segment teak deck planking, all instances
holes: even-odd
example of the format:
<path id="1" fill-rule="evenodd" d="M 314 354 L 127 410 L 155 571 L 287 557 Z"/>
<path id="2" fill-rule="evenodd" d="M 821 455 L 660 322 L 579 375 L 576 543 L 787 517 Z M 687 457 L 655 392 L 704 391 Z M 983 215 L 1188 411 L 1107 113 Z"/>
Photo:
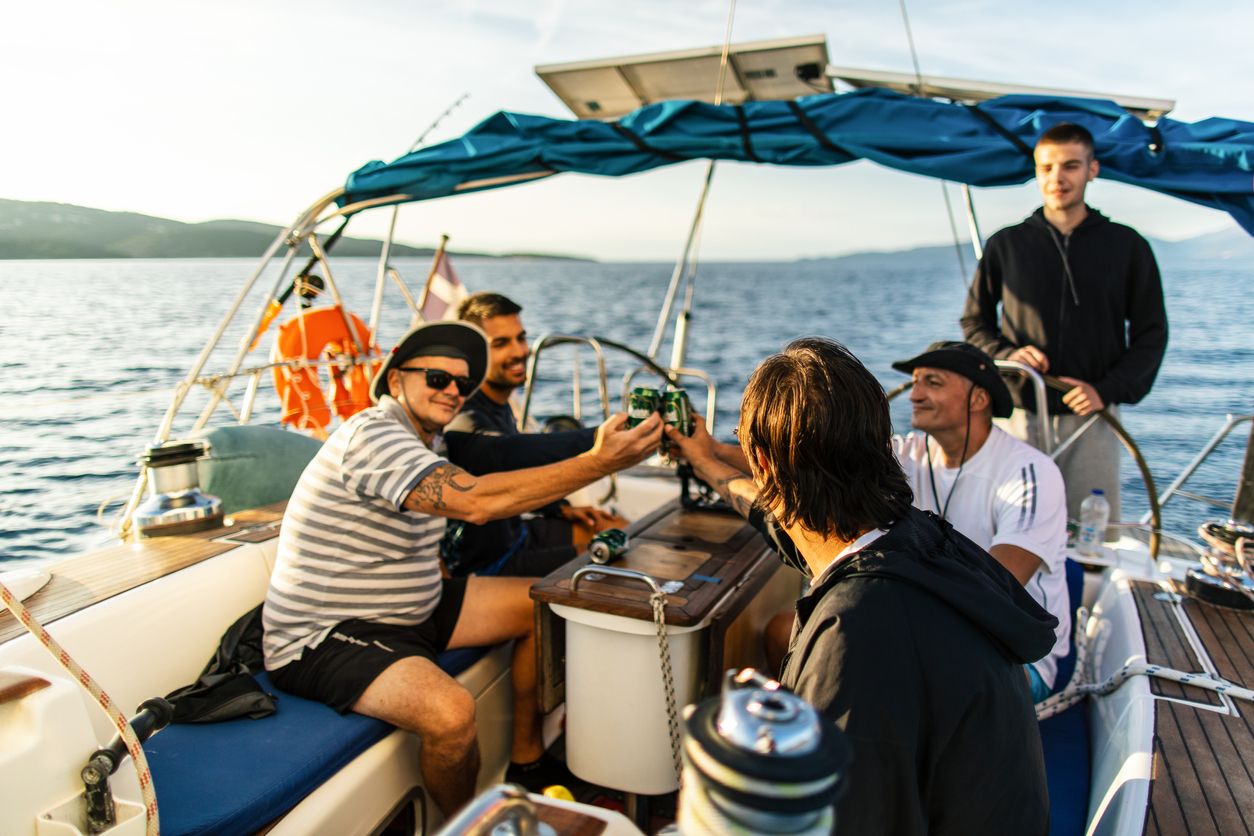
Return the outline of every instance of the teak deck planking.
<path id="1" fill-rule="evenodd" d="M 1146 834 L 1249 834 L 1254 831 L 1247 819 L 1254 810 L 1254 705 L 1236 702 L 1237 717 L 1162 699 L 1156 704 L 1152 781 L 1145 825 Z M 1254 613 L 1219 607 L 1186 598 L 1181 605 L 1221 677 L 1247 687 L 1254 683 Z M 1146 642 L 1147 660 L 1189 672 L 1202 669 L 1187 643 L 1172 604 L 1153 597 L 1161 588 L 1149 582 L 1132 583 Z M 1154 679 L 1150 690 L 1158 696 L 1219 705 L 1221 701 L 1213 692 Z"/>
<path id="2" fill-rule="evenodd" d="M 120 544 L 60 561 L 45 568 L 53 575 L 48 584 L 23 602 L 34 618 L 45 625 L 99 602 L 231 550 L 246 542 L 260 542 L 277 536 L 286 501 L 257 509 L 230 514 L 230 525 L 192 534 L 146 539 Z M 0 644 L 24 634 L 26 630 L 6 608 L 0 611 Z"/>

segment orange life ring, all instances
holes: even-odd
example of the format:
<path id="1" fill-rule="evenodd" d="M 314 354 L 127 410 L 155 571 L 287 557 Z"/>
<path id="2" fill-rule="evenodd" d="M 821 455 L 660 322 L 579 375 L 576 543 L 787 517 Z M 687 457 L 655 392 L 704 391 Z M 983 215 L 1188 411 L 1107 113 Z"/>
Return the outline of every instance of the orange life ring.
<path id="1" fill-rule="evenodd" d="M 301 367 L 278 365 L 273 370 L 274 383 L 281 402 L 281 421 L 325 439 L 332 408 L 343 420 L 372 405 L 369 385 L 382 362 L 382 358 L 353 364 Z M 303 310 L 279 328 L 272 353 L 272 361 L 282 363 L 300 358 L 313 361 L 344 356 L 359 358 L 363 346 L 368 357 L 380 357 L 381 353 L 368 327 L 360 318 L 336 305 Z M 331 384 L 331 403 L 328 407 L 324 384 L 328 376 Z"/>

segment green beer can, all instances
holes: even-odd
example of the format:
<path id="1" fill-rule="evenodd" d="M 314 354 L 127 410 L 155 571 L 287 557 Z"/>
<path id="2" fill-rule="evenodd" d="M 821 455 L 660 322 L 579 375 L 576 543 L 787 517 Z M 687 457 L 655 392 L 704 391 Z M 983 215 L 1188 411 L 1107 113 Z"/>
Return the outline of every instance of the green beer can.
<path id="1" fill-rule="evenodd" d="M 626 552 L 628 544 L 628 536 L 622 529 L 612 528 L 595 534 L 591 539 L 588 549 L 592 561 L 597 564 L 606 564 L 622 555 Z"/>
<path id="2" fill-rule="evenodd" d="M 667 390 L 663 395 L 661 411 L 664 423 L 675 428 L 678 432 L 685 436 L 691 436 L 694 430 L 694 424 L 691 403 L 685 390 L 678 388 Z M 668 455 L 671 447 L 664 434 L 662 441 L 662 453 Z"/>
<path id="3" fill-rule="evenodd" d="M 660 393 L 655 389 L 644 387 L 636 387 L 629 393 L 627 404 L 627 416 L 626 428 L 632 428 L 647 420 L 650 415 L 660 410 L 662 399 Z"/>

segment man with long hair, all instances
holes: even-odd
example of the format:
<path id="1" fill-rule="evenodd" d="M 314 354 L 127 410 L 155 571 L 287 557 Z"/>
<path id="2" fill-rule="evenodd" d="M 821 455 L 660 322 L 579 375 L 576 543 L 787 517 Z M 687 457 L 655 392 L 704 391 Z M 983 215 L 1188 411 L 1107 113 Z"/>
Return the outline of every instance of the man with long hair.
<path id="1" fill-rule="evenodd" d="M 842 345 L 824 338 L 798 339 L 759 365 L 745 388 L 738 430 L 739 449 L 713 441 L 699 418 L 692 438 L 666 431 L 696 472 L 770 539 L 784 560 L 813 578 L 808 592 L 800 601 L 781 681 L 839 725 L 854 746 L 847 788 L 837 808 L 837 831 L 860 834 L 1043 834 L 1048 828 L 1048 804 L 1040 738 L 1022 665 L 1045 655 L 1053 644 L 1055 619 L 1039 607 L 1006 568 L 940 518 L 911 506 L 911 489 L 893 452 L 888 404 L 874 376 Z"/>

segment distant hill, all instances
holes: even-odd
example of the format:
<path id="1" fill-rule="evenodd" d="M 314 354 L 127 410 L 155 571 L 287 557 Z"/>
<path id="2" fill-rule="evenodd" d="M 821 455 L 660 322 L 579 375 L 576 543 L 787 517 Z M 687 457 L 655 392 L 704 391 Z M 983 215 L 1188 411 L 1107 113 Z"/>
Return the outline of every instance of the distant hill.
<path id="1" fill-rule="evenodd" d="M 1254 265 L 1254 238 L 1235 225 L 1231 228 L 1178 241 L 1167 241 L 1153 238 L 1149 240 L 1158 260 L 1164 264 L 1187 262 L 1227 262 L 1240 261 Z M 807 262 L 827 263 L 849 270 L 890 269 L 898 270 L 927 269 L 939 264 L 955 266 L 957 258 L 953 244 L 944 244 L 893 251 L 868 251 L 832 257 L 806 259 Z M 975 262 L 969 240 L 961 243 L 968 268 L 974 270 Z"/>
<path id="2" fill-rule="evenodd" d="M 67 204 L 0 199 L 0 259 L 71 258 L 202 258 L 259 256 L 280 231 L 278 226 L 238 220 L 218 220 L 192 224 L 134 213 L 112 212 Z M 1235 225 L 1228 229 L 1174 242 L 1150 239 L 1159 260 L 1167 264 L 1175 262 L 1244 262 L 1254 264 L 1254 238 Z M 957 259 L 952 243 L 891 251 L 872 251 L 804 260 L 838 265 L 843 269 L 929 269 L 939 264 L 954 265 Z M 378 240 L 346 237 L 338 242 L 333 253 L 342 256 L 378 256 L 382 242 Z M 590 261 L 586 258 L 540 253 L 485 254 L 457 251 L 453 254 L 495 258 L 524 258 Z M 395 256 L 431 257 L 433 249 L 393 243 Z M 975 262 L 968 242 L 963 242 L 963 255 L 970 270 Z"/>
<path id="3" fill-rule="evenodd" d="M 1151 240 L 1152 246 L 1161 261 L 1225 262 L 1241 261 L 1254 266 L 1254 238 L 1234 224 L 1231 228 L 1174 242 Z"/>
<path id="4" fill-rule="evenodd" d="M 260 256 L 281 230 L 277 226 L 238 220 L 218 220 L 192 224 L 129 212 L 113 212 L 66 204 L 0 199 L 0 259 L 113 258 L 207 258 Z M 381 240 L 345 237 L 336 244 L 334 254 L 342 256 L 377 256 L 382 248 Z M 393 243 L 392 251 L 395 256 L 431 257 L 434 249 Z M 463 256 L 571 259 L 567 256 L 529 253 L 491 254 L 457 252 Z"/>

